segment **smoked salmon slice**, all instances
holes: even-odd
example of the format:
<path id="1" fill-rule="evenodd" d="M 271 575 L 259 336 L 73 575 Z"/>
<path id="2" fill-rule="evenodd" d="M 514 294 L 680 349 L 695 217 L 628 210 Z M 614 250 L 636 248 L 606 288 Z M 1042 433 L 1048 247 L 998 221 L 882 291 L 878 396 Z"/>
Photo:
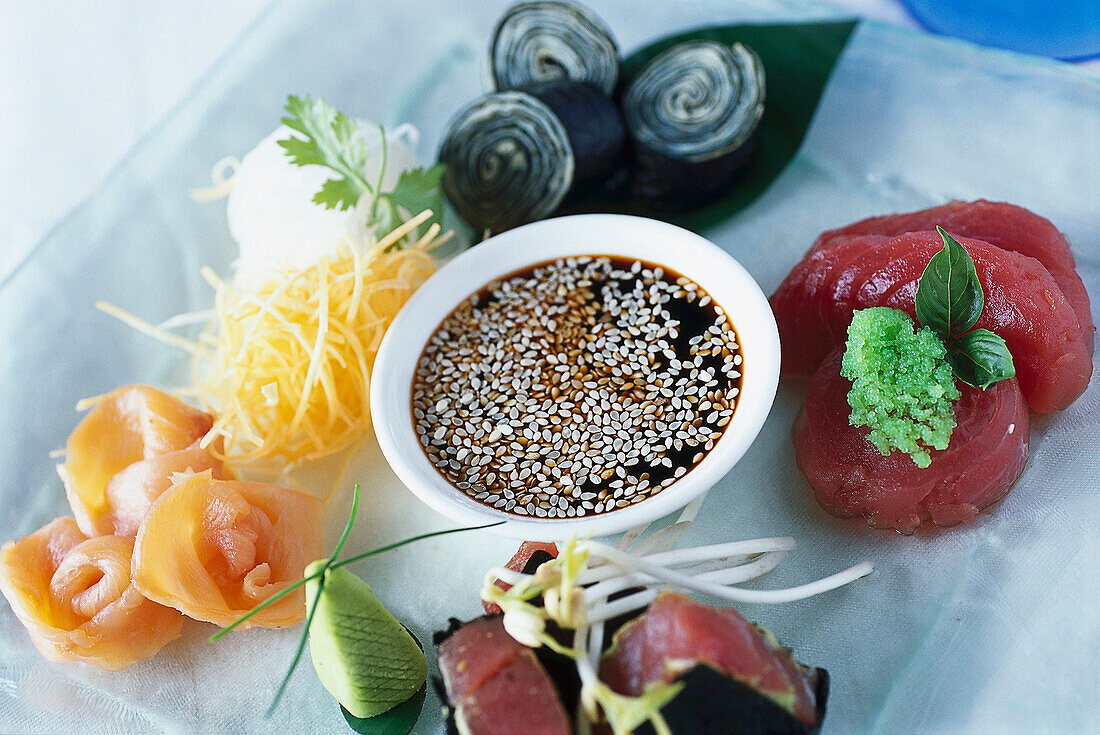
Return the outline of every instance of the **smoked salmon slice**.
<path id="1" fill-rule="evenodd" d="M 149 598 L 180 611 L 193 618 L 225 627 L 260 603 L 302 577 L 306 565 L 322 556 L 321 541 L 322 502 L 314 497 L 266 483 L 216 480 L 210 471 L 176 476 L 172 485 L 153 502 L 138 531 L 133 556 L 134 583 Z M 240 628 L 291 626 L 305 617 L 305 588 L 301 588 L 248 619 Z"/>
<path id="2" fill-rule="evenodd" d="M 914 300 L 918 281 L 932 256 L 944 247 L 938 233 L 912 232 L 892 237 L 865 234 L 834 239 L 809 253 L 791 272 L 770 299 L 781 335 L 783 374 L 811 375 L 831 351 L 844 342 L 854 310 L 876 306 L 894 307 L 914 315 Z M 985 308 L 976 326 L 992 330 L 1004 339 L 1013 356 L 1022 393 L 1033 410 L 1046 414 L 1067 408 L 1086 388 L 1094 366 L 1089 339 L 1092 330 L 1084 327 L 1048 270 L 1035 259 L 973 239 L 958 238 L 973 260 L 985 294 Z"/>
<path id="3" fill-rule="evenodd" d="M 142 517 L 154 499 L 169 486 L 168 476 L 175 472 L 211 470 L 216 477 L 227 477 L 221 461 L 198 444 L 212 426 L 212 417 L 155 388 L 143 385 L 130 385 L 115 390 L 103 397 L 75 428 L 66 444 L 66 462 L 57 468 L 79 528 L 88 536 L 116 534 L 132 538 Z"/>
<path id="4" fill-rule="evenodd" d="M 913 231 L 933 231 L 938 225 L 957 237 L 966 237 L 981 240 L 1000 248 L 1034 258 L 1046 267 L 1072 306 L 1085 331 L 1084 338 L 1091 353 L 1095 333 L 1089 296 L 1077 271 L 1074 255 L 1067 239 L 1050 221 L 1024 208 L 1007 203 L 979 200 L 971 202 L 955 201 L 940 206 L 914 212 L 869 218 L 838 229 L 828 231 L 819 236 L 812 249 L 816 250 L 836 240 L 855 235 L 871 235 L 894 236 Z"/>
<path id="5" fill-rule="evenodd" d="M 1029 413 L 1016 378 L 1000 381 L 984 391 L 959 383 L 962 396 L 955 404 L 956 427 L 946 450 L 932 452 L 932 463 L 925 469 L 918 468 L 907 454 L 896 451 L 884 457 L 867 438 L 868 428 L 849 425 L 850 407 L 846 398 L 852 383 L 840 375 L 843 348 L 838 348 L 824 361 L 809 383 L 806 403 L 796 419 L 792 433 L 798 464 L 813 488 L 820 504 L 834 516 L 865 516 L 872 527 L 894 528 L 904 534 L 911 534 L 927 519 L 942 527 L 972 521 L 980 510 L 1002 497 L 1022 473 L 1029 454 Z"/>
<path id="6" fill-rule="evenodd" d="M 145 515 L 155 500 L 172 485 L 172 475 L 210 470 L 214 479 L 232 479 L 221 462 L 210 452 L 200 447 L 198 440 L 190 447 L 136 462 L 113 476 L 105 487 L 106 507 L 103 517 L 115 535 L 134 538 Z"/>
<path id="7" fill-rule="evenodd" d="M 131 583 L 132 540 L 115 536 L 87 537 L 72 517 L 61 517 L 19 541 L 9 541 L 0 548 L 0 589 L 41 653 L 52 661 L 82 661 L 114 672 L 149 657 L 180 634 L 184 618 L 179 612 L 149 600 Z"/>

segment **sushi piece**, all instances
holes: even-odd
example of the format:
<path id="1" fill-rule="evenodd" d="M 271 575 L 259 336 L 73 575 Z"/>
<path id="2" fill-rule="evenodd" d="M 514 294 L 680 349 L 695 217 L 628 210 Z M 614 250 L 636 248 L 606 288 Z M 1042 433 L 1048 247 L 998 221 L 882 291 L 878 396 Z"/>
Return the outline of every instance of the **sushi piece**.
<path id="1" fill-rule="evenodd" d="M 196 618 L 225 627 L 268 598 L 301 578 L 306 565 L 322 556 L 321 539 L 322 502 L 314 497 L 263 482 L 217 481 L 207 472 L 176 477 L 174 484 L 153 503 L 138 531 L 133 556 L 133 580 L 144 596 Z M 305 590 L 301 588 L 251 616 L 241 627 L 288 627 L 304 619 Z"/>
<path id="2" fill-rule="evenodd" d="M 578 723 L 578 731 L 622 735 L 654 732 L 687 735 L 816 733 L 824 713 L 827 684 L 825 673 L 802 668 L 764 631 L 753 628 L 731 610 L 714 610 L 679 595 L 663 595 L 651 587 L 675 586 L 733 601 L 773 603 L 789 602 L 832 590 L 867 575 L 874 568 L 866 562 L 814 582 L 782 590 L 743 589 L 737 585 L 768 573 L 795 544 L 792 538 L 762 539 L 659 552 L 652 541 L 665 537 L 649 536 L 644 550 L 633 552 L 594 541 L 567 540 L 553 560 L 542 563 L 532 575 L 498 568 L 491 569 L 481 590 L 482 600 L 499 603 L 504 615 L 483 618 L 465 626 L 453 619 L 451 630 L 436 637 L 445 684 L 442 696 L 452 703 L 452 713 L 462 709 L 466 692 L 483 690 L 482 681 L 502 684 L 477 702 L 482 709 L 487 701 L 497 708 L 496 719 L 527 705 L 533 693 L 539 722 L 560 706 Z M 497 680 L 523 649 L 531 651 L 560 696 L 552 697 L 544 691 L 545 680 L 522 686 Z M 456 716 L 457 731 L 469 735 L 483 732 Z M 513 586 L 503 591 L 494 582 L 507 579 Z M 611 633 L 611 650 L 604 647 Z"/>
<path id="3" fill-rule="evenodd" d="M 979 200 L 971 202 L 954 201 L 944 205 L 910 213 L 869 218 L 841 228 L 824 232 L 813 245 L 812 250 L 819 249 L 837 240 L 854 235 L 877 235 L 894 236 L 912 231 L 934 230 L 937 225 L 959 236 L 982 240 L 998 247 L 1034 258 L 1046 267 L 1074 309 L 1085 331 L 1084 337 L 1091 353 L 1095 329 L 1092 319 L 1090 300 L 1076 268 L 1075 259 L 1068 240 L 1050 221 L 1024 208 L 1007 203 Z"/>
<path id="4" fill-rule="evenodd" d="M 695 735 L 800 735 L 818 732 L 825 713 L 828 685 L 828 672 L 803 666 L 765 630 L 751 624 L 733 609 L 708 607 L 679 594 L 664 592 L 643 613 L 616 632 L 611 648 L 602 657 L 599 676 L 616 692 L 636 697 L 654 683 L 684 682 L 684 689 L 660 711 L 674 732 Z"/>
<path id="5" fill-rule="evenodd" d="M 638 697 L 657 684 L 680 683 L 683 688 L 659 709 L 662 718 L 675 735 L 807 735 L 818 732 L 824 716 L 828 690 L 828 675 L 824 670 L 804 668 L 764 630 L 751 625 L 734 610 L 707 607 L 679 594 L 661 593 L 645 612 L 620 627 L 599 665 L 599 679 L 619 695 Z M 456 732 L 466 735 L 514 735 L 533 733 L 572 733 L 573 715 L 578 704 L 580 684 L 569 658 L 540 648 L 537 653 L 515 641 L 506 631 L 500 616 L 487 616 L 457 627 L 437 643 L 444 688 Z M 654 732 L 648 722 L 633 730 L 638 733 Z"/>
<path id="6" fill-rule="evenodd" d="M 1017 379 L 1002 380 L 984 391 L 959 383 L 962 396 L 954 406 L 956 426 L 946 449 L 932 453 L 930 466 L 919 469 L 906 454 L 896 451 L 884 457 L 867 438 L 867 429 L 849 424 L 850 407 L 847 395 L 853 384 L 841 375 L 842 346 L 827 357 L 809 383 L 806 401 L 795 422 L 792 434 L 798 465 L 814 489 L 818 502 L 831 514 L 844 517 L 863 516 L 872 527 L 894 529 L 910 535 L 927 519 L 942 527 L 973 521 L 979 511 L 1001 498 L 1021 475 L 1029 454 L 1029 413 Z"/>
<path id="7" fill-rule="evenodd" d="M 783 374 L 790 375 L 811 375 L 831 351 L 843 343 L 854 310 L 875 306 L 894 307 L 914 316 L 914 299 L 918 281 L 932 256 L 943 248 L 942 240 L 935 232 L 912 232 L 893 237 L 870 235 L 839 238 L 812 251 L 794 268 L 770 299 L 781 337 Z M 1044 414 L 1065 409 L 1085 390 L 1093 371 L 1092 356 L 1086 330 L 1052 276 L 1037 260 L 972 239 L 959 239 L 973 259 L 985 296 L 985 308 L 976 326 L 991 330 L 1004 339 L 1014 359 L 1021 390 L 1031 409 Z"/>
<path id="8" fill-rule="evenodd" d="M 570 735 L 573 731 L 570 718 L 554 683 L 532 650 L 519 643 L 506 632 L 500 616 L 481 617 L 460 627 L 438 642 L 439 664 L 454 725 L 462 735 Z"/>
<path id="9" fill-rule="evenodd" d="M 508 569 L 526 574 L 533 574 L 542 563 L 552 560 L 558 556 L 558 549 L 555 543 L 525 541 L 505 566 Z M 500 606 L 483 602 L 483 606 L 487 614 L 496 614 L 501 612 Z M 495 584 L 506 591 L 512 586 L 500 580 L 496 580 Z"/>
<path id="10" fill-rule="evenodd" d="M 74 516 L 82 531 L 89 536 L 117 533 L 132 537 L 136 530 L 135 526 L 154 498 L 167 487 L 168 473 L 191 469 L 195 471 L 210 469 L 220 475 L 225 474 L 221 461 L 197 444 L 211 428 L 214 418 L 151 386 L 131 385 L 114 390 L 102 397 L 76 427 L 67 441 L 64 464 L 58 466 Z"/>
<path id="11" fill-rule="evenodd" d="M 452 120 L 440 148 L 439 161 L 447 166 L 441 187 L 462 218 L 478 230 L 497 232 L 553 215 L 565 201 L 597 188 L 615 171 L 620 169 L 625 132 L 617 107 L 594 87 L 578 82 L 544 82 L 518 90 L 489 94 L 464 107 Z"/>
<path id="12" fill-rule="evenodd" d="M 114 536 L 86 537 L 72 517 L 60 517 L 20 541 L 9 541 L 0 548 L 0 589 L 41 653 L 51 661 L 79 661 L 112 671 L 122 670 L 136 662 L 150 657 L 182 632 L 183 617 L 179 612 L 146 599 L 131 581 L 132 540 Z"/>
<path id="13" fill-rule="evenodd" d="M 758 132 L 765 106 L 765 72 L 760 58 L 749 48 L 737 43 L 731 46 L 704 40 L 679 43 L 651 60 L 630 83 L 622 98 L 623 115 L 633 146 L 633 197 L 650 208 L 681 213 L 718 200 L 747 172 L 758 146 Z"/>
<path id="14" fill-rule="evenodd" d="M 534 83 L 565 80 L 589 84 L 610 98 L 619 79 L 619 54 L 617 45 L 610 31 L 601 19 L 588 9 L 576 3 L 538 1 L 520 3 L 513 6 L 501 17 L 493 34 L 489 53 L 491 78 L 496 91 L 521 88 Z"/>

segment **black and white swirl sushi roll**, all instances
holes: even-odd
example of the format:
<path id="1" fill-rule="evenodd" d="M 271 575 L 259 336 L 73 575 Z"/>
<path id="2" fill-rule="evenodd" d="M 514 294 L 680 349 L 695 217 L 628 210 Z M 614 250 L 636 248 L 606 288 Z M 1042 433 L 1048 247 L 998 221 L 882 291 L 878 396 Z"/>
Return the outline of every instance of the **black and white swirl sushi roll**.
<path id="1" fill-rule="evenodd" d="M 479 231 L 498 232 L 553 215 L 564 202 L 599 187 L 612 172 L 620 169 L 625 132 L 621 117 L 614 103 L 593 87 L 583 83 L 557 81 L 530 85 L 521 90 L 492 93 L 474 101 L 456 113 L 440 146 L 439 161 L 447 166 L 442 182 L 444 192 L 462 218 Z"/>
<path id="2" fill-rule="evenodd" d="M 712 202 L 726 193 L 747 170 L 758 145 L 758 131 L 765 104 L 765 77 L 762 62 L 752 50 L 738 43 L 729 46 L 708 40 L 683 42 L 664 51 L 646 64 L 625 90 L 622 101 L 623 114 L 633 145 L 634 180 L 631 193 L 640 203 L 656 209 L 680 213 Z"/>
<path id="3" fill-rule="evenodd" d="M 499 91 L 514 89 L 541 82 L 566 80 L 591 84 L 608 96 L 612 95 L 619 77 L 619 56 L 617 44 L 603 21 L 585 7 L 570 2 L 538 1 L 520 3 L 509 9 L 497 24 L 490 47 L 490 71 L 494 88 Z"/>

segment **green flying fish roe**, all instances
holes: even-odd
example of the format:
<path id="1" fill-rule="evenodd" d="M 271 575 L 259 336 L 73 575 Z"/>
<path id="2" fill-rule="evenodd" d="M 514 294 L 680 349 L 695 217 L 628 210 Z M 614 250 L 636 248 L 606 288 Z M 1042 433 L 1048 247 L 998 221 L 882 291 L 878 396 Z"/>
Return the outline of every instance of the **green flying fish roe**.
<path id="1" fill-rule="evenodd" d="M 955 385 L 951 368 L 946 359 L 946 349 L 940 338 L 929 328 L 915 329 L 914 321 L 906 313 L 892 308 L 874 307 L 855 312 L 848 334 L 840 375 L 853 382 L 848 398 L 851 425 L 870 427 L 868 438 L 884 456 L 897 449 L 909 455 L 918 467 L 925 468 L 931 463 L 930 449 L 945 450 L 956 425 L 952 403 L 962 396 Z"/>

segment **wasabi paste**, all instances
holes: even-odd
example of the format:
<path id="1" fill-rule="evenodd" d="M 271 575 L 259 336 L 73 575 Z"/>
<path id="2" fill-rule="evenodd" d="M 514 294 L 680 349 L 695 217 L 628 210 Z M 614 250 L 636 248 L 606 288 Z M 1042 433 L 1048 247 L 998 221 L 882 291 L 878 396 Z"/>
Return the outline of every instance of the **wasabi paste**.
<path id="1" fill-rule="evenodd" d="M 359 718 L 373 717 L 409 700 L 424 684 L 427 677 L 427 661 L 415 640 L 397 619 L 387 611 L 367 584 L 347 569 L 329 568 L 323 576 L 309 581 L 306 586 L 307 609 L 312 607 L 320 589 L 320 596 L 309 633 L 310 652 L 317 675 L 324 686 L 348 712 Z M 318 560 L 306 568 L 306 577 L 322 570 L 329 560 Z"/>

